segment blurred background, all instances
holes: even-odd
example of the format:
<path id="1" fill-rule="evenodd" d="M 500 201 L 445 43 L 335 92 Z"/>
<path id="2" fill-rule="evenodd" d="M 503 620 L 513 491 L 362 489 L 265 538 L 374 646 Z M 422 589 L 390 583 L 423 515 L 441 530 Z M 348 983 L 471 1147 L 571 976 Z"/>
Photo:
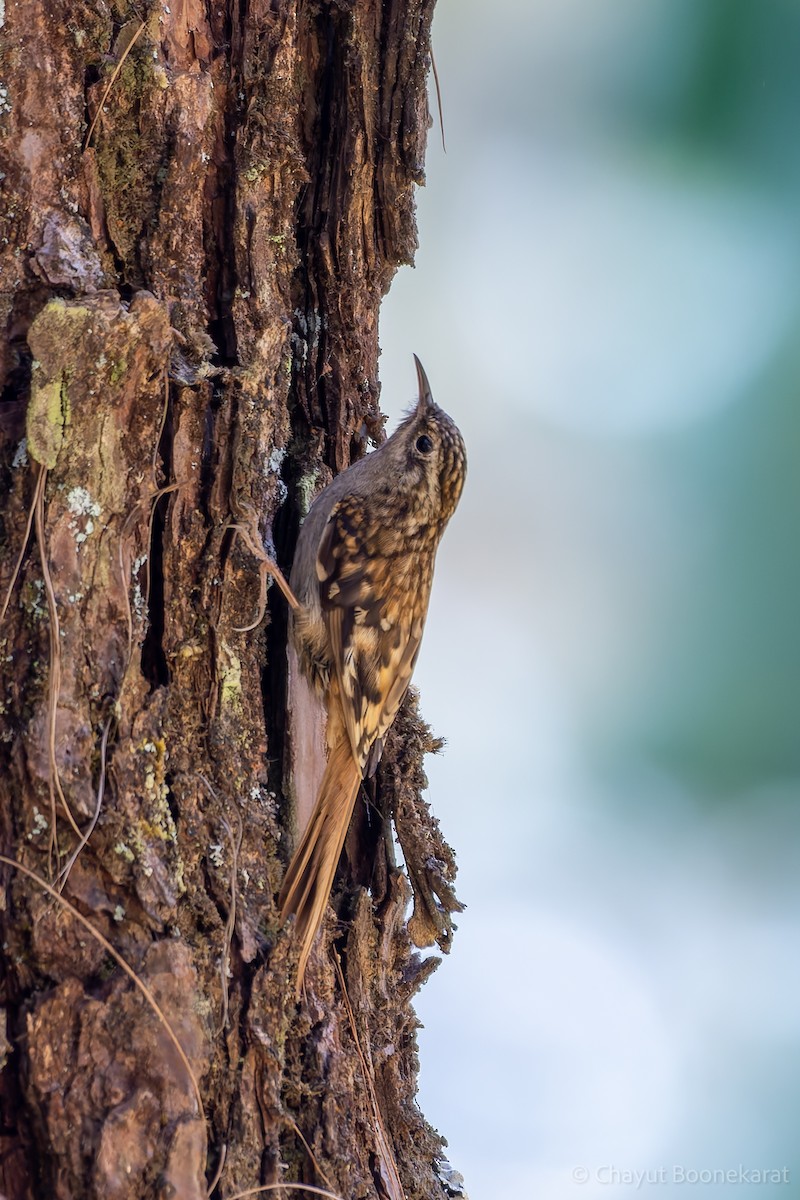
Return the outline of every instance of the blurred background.
<path id="1" fill-rule="evenodd" d="M 382 311 L 383 403 L 392 424 L 416 394 L 412 349 L 426 366 L 436 398 L 461 424 L 471 457 L 467 490 L 444 541 L 418 677 L 426 717 L 449 742 L 445 754 L 429 762 L 430 800 L 460 858 L 459 894 L 466 903 L 452 953 L 419 997 L 423 1112 L 445 1135 L 472 1200 L 614 1200 L 640 1193 L 800 1197 L 800 806 L 800 336 L 800 5 L 791 0 L 438 0 L 433 43 L 442 87 L 447 151 L 443 154 L 433 91 L 426 187 L 418 197 L 420 244 L 416 269 L 400 271 Z M 751 1176 L 717 1184 L 691 1172 L 739 1171 Z M 786 1172 L 781 1182 L 752 1182 L 752 1171 Z"/>

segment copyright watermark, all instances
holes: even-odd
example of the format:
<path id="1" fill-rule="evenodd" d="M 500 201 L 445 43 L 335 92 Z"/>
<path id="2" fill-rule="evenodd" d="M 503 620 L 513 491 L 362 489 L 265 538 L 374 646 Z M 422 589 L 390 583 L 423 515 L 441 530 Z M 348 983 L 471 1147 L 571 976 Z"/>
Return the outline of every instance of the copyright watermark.
<path id="1" fill-rule="evenodd" d="M 788 1167 L 748 1167 L 742 1164 L 726 1168 L 699 1168 L 676 1164 L 645 1169 L 625 1168 L 612 1164 L 606 1164 L 591 1168 L 579 1166 L 572 1167 L 571 1176 L 573 1182 L 580 1185 L 591 1183 L 602 1185 L 626 1185 L 638 1190 L 650 1185 L 669 1184 L 693 1186 L 716 1184 L 741 1185 L 785 1185 L 790 1183 L 790 1172 Z"/>

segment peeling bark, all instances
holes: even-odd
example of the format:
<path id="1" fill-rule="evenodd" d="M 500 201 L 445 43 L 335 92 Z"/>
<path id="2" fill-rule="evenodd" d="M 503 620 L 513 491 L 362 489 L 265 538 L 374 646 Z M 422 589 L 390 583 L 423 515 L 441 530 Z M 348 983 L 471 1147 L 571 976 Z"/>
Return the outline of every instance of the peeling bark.
<path id="1" fill-rule="evenodd" d="M 377 373 L 379 304 L 398 265 L 413 260 L 415 186 L 423 181 L 432 0 L 311 2 L 170 0 L 142 9 L 122 0 L 57 4 L 52 0 L 7 3 L 0 54 L 3 188 L 0 269 L 0 604 L 9 596 L 0 634 L 0 848 L 63 892 L 106 944 L 28 877 L 3 865 L 0 1191 L 9 1200 L 204 1196 L 216 1177 L 215 1197 L 282 1180 L 317 1184 L 349 1198 L 451 1196 L 436 1170 L 443 1143 L 416 1108 L 416 1022 L 410 999 L 436 964 L 413 950 L 406 916 L 412 889 L 393 863 L 385 825 L 395 815 L 414 883 L 416 941 L 449 947 L 455 862 L 419 799 L 422 755 L 433 745 L 411 701 L 393 733 L 369 804 L 358 807 L 321 945 L 310 965 L 305 999 L 294 1004 L 292 931 L 279 928 L 274 900 L 290 848 L 292 813 L 285 790 L 286 612 L 271 589 L 267 622 L 242 634 L 258 610 L 258 564 L 231 525 L 253 522 L 266 548 L 288 561 L 301 515 L 317 490 L 382 434 Z M 141 987 L 124 974 L 106 942 L 134 969 Z"/>

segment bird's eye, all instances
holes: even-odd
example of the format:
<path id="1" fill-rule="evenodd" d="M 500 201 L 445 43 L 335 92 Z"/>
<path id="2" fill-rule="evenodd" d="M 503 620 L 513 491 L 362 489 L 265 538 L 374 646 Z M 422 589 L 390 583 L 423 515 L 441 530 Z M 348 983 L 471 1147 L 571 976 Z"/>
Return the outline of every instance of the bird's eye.
<path id="1" fill-rule="evenodd" d="M 426 455 L 430 454 L 433 449 L 433 443 L 430 437 L 424 434 L 416 440 L 416 448 L 421 454 Z"/>

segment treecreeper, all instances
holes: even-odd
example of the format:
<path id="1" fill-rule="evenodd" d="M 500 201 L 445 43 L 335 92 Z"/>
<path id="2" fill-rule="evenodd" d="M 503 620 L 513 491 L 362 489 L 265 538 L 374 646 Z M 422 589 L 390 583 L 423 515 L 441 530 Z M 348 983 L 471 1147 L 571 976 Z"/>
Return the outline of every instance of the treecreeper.
<path id="1" fill-rule="evenodd" d="M 282 920 L 294 913 L 300 948 L 297 983 L 299 995 L 311 949 L 324 914 L 361 781 L 378 767 L 384 740 L 408 688 L 420 648 L 428 607 L 436 555 L 442 534 L 459 501 L 466 475 L 466 454 L 462 436 L 452 419 L 435 404 L 425 372 L 415 355 L 419 389 L 418 403 L 384 444 L 337 476 L 316 498 L 301 528 L 288 586 L 276 568 L 274 573 L 292 608 L 291 632 L 300 669 L 326 707 L 327 760 L 311 816 L 291 859 L 279 897 Z"/>

